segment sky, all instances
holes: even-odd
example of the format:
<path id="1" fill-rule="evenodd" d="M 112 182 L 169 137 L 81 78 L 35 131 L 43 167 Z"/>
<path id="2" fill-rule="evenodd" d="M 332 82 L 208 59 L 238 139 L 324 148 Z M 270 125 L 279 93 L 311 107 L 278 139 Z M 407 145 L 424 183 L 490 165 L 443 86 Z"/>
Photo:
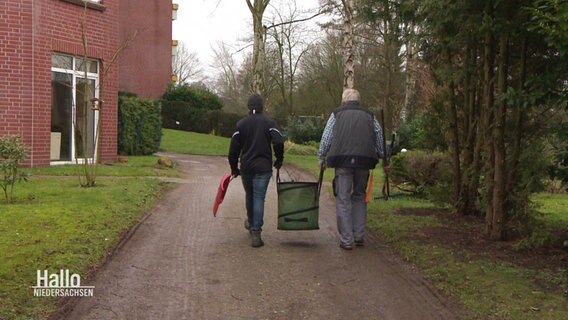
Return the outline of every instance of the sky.
<path id="1" fill-rule="evenodd" d="M 212 61 L 212 53 L 211 46 L 216 44 L 217 41 L 221 41 L 235 45 L 242 39 L 249 35 L 252 23 L 252 18 L 247 6 L 245 0 L 199 0 L 178 0 L 179 7 L 177 14 L 177 20 L 173 22 L 173 39 L 183 42 L 189 50 L 197 52 L 200 60 L 201 61 L 208 64 Z"/>
<path id="2" fill-rule="evenodd" d="M 219 41 L 223 41 L 236 51 L 246 45 L 244 41 L 252 36 L 252 17 L 245 0 L 174 0 L 179 6 L 177 14 L 177 20 L 173 21 L 173 30 L 172 39 L 182 41 L 190 51 L 195 51 L 204 66 L 209 66 L 213 61 L 213 52 L 211 48 Z M 289 0 L 272 0 L 264 18 L 270 17 L 275 8 L 294 2 Z M 298 8 L 315 10 L 318 6 L 318 0 L 296 0 Z"/>

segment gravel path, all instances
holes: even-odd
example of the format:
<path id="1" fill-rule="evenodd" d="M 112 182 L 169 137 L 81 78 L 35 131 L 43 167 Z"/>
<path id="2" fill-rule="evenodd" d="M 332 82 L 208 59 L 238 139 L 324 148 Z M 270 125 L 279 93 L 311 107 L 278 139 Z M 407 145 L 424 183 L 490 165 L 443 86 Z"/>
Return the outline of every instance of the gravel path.
<path id="1" fill-rule="evenodd" d="M 265 246 L 259 249 L 250 247 L 249 235 L 243 227 L 244 215 L 244 192 L 239 178 L 232 182 L 216 217 L 212 216 L 211 209 L 218 182 L 223 173 L 228 171 L 228 164 L 225 157 L 171 155 L 185 174 L 174 189 L 167 193 L 124 246 L 117 253 L 97 274 L 94 280 L 95 296 L 80 299 L 66 319 L 340 319 L 457 319 L 454 306 L 439 296 L 421 276 L 406 266 L 377 240 L 371 237 L 365 247 L 343 252 L 338 246 L 333 199 L 324 188 L 320 202 L 320 231 L 277 231 L 276 226 L 277 197 L 274 179 L 270 183 L 266 201 L 265 225 L 263 235 Z M 296 179 L 315 180 L 301 172 L 287 168 Z"/>

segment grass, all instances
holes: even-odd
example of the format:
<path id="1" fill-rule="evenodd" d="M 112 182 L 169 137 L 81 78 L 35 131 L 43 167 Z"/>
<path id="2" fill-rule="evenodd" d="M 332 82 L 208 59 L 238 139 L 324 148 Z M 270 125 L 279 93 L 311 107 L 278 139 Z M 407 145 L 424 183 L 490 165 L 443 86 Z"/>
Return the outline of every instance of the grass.
<path id="1" fill-rule="evenodd" d="M 187 154 L 210 155 L 228 155 L 230 138 L 218 137 L 210 135 L 169 129 L 163 129 L 162 133 L 163 133 L 160 149 L 172 152 Z"/>
<path id="2" fill-rule="evenodd" d="M 427 244 L 409 238 L 409 234 L 426 226 L 431 227 L 440 224 L 439 220 L 434 216 L 401 215 L 393 214 L 396 209 L 413 207 L 420 208 L 433 207 L 430 203 L 418 200 L 406 199 L 389 201 L 375 201 L 370 205 L 368 226 L 376 230 L 386 242 L 396 249 L 404 259 L 418 266 L 430 281 L 447 294 L 457 298 L 466 307 L 466 314 L 462 315 L 464 319 L 568 319 L 568 310 L 565 297 L 562 292 L 547 291 L 536 285 L 536 281 L 561 284 L 568 280 L 560 273 L 544 270 L 532 270 L 479 258 L 470 258 L 467 251 L 458 252 L 442 244 Z"/>
<path id="3" fill-rule="evenodd" d="M 15 203 L 10 204 L 0 203 L 0 319 L 44 319 L 57 308 L 56 298 L 34 297 L 30 287 L 35 285 L 37 270 L 47 270 L 51 273 L 63 269 L 67 269 L 82 276 L 82 281 L 88 281 L 92 275 L 91 272 L 118 243 L 122 235 L 142 217 L 141 212 L 150 208 L 164 186 L 159 180 L 147 176 L 177 176 L 176 170 L 155 168 L 156 157 L 129 157 L 129 163 L 111 166 L 101 166 L 100 174 L 105 174 L 97 179 L 97 186 L 93 188 L 80 188 L 78 178 L 61 176 L 75 175 L 77 167 L 71 166 L 63 166 L 32 169 L 29 181 L 25 183 L 18 183 L 14 190 Z"/>
<path id="4" fill-rule="evenodd" d="M 565 194 L 556 194 L 540 193 L 533 197 L 534 202 L 538 205 L 538 211 L 542 213 L 545 220 L 547 224 L 552 226 L 568 228 L 568 196 Z"/>
<path id="5" fill-rule="evenodd" d="M 172 168 L 167 168 L 157 165 L 157 156 L 130 156 L 127 163 L 117 163 L 98 165 L 98 176 L 128 176 L 132 177 L 137 176 L 154 176 L 177 177 L 179 172 Z M 60 165 L 45 167 L 38 167 L 28 170 L 32 176 L 79 176 L 83 165 L 76 165 Z"/>

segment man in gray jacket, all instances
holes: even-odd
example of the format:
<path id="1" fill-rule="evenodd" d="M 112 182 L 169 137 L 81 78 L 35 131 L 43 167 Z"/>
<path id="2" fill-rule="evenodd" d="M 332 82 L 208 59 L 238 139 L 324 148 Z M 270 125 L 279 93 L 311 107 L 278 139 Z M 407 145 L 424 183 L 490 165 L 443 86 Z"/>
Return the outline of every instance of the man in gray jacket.
<path id="1" fill-rule="evenodd" d="M 328 120 L 323 133 L 318 154 L 320 167 L 330 167 L 335 168 L 336 205 L 337 225 L 340 238 L 340 248 L 347 250 L 352 250 L 354 244 L 361 247 L 364 243 L 365 228 L 367 215 L 367 208 L 365 197 L 370 169 L 374 169 L 379 159 L 383 157 L 382 132 L 380 125 L 372 113 L 359 105 L 360 96 L 358 91 L 354 89 L 345 89 L 342 96 L 342 106 L 334 110 Z"/>

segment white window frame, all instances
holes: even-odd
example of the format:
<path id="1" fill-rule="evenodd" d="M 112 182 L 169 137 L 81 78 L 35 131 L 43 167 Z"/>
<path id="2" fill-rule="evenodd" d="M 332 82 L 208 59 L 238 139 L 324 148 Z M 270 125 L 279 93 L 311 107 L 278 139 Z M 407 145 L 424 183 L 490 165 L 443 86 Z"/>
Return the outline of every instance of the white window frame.
<path id="1" fill-rule="evenodd" d="M 55 55 L 67 56 L 72 58 L 72 69 L 57 68 L 52 66 L 51 68 L 51 72 L 63 73 L 72 77 L 72 119 L 71 124 L 72 128 L 72 132 L 75 132 L 76 114 L 77 114 L 76 107 L 76 99 L 77 79 L 85 79 L 85 72 L 83 71 L 77 70 L 79 65 L 83 62 L 84 57 L 73 56 L 71 55 L 53 52 L 52 54 Z M 76 151 L 75 134 L 71 134 L 71 160 L 60 160 L 50 161 L 50 165 L 55 165 L 72 164 L 76 163 L 83 164 L 83 159 L 78 159 L 75 157 Z M 94 97 L 99 98 L 100 65 L 100 61 L 93 59 L 88 59 L 88 60 L 97 62 L 97 73 L 87 72 L 87 80 L 95 80 L 95 88 Z M 97 127 L 99 116 L 99 110 L 94 110 L 95 133 L 97 130 L 96 125 Z M 94 159 L 98 159 L 98 141 L 96 141 L 95 148 L 93 153 Z M 89 158 L 89 160 L 93 160 L 93 158 Z M 87 0 L 92 1 L 94 0 Z"/>

